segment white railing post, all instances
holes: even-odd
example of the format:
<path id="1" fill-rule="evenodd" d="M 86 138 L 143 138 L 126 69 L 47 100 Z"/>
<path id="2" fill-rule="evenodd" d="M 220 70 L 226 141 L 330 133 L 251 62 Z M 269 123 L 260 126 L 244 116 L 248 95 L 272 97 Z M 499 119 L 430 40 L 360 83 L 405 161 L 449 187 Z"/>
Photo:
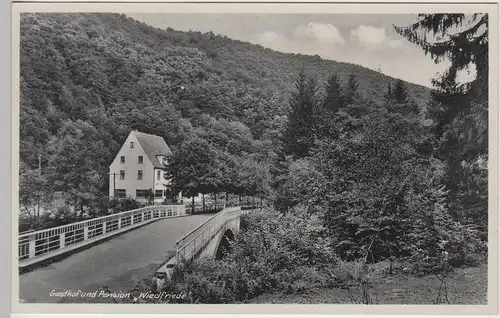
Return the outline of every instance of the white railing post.
<path id="1" fill-rule="evenodd" d="M 65 246 L 65 233 L 60 233 L 59 236 L 59 246 L 60 244 L 59 248 L 64 248 Z"/>
<path id="2" fill-rule="evenodd" d="M 29 239 L 29 258 L 31 258 L 35 257 L 35 249 L 36 237 L 35 235 L 31 235 Z"/>
<path id="3" fill-rule="evenodd" d="M 117 225 L 117 227 L 118 225 L 117 230 L 121 229 L 121 218 L 119 215 Z"/>
<path id="4" fill-rule="evenodd" d="M 87 241 L 88 239 L 88 225 L 84 225 L 84 241 Z"/>
<path id="5" fill-rule="evenodd" d="M 106 223 L 108 223 L 104 221 L 102 224 L 102 235 L 105 235 L 106 233 Z"/>

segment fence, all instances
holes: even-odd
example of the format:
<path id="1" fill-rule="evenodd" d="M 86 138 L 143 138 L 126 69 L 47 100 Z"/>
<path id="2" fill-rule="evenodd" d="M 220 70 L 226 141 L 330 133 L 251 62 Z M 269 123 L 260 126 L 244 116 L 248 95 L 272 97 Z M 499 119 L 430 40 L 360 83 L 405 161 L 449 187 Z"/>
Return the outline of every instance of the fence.
<path id="1" fill-rule="evenodd" d="M 19 266 L 28 265 L 63 253 L 105 238 L 131 229 L 159 219 L 186 215 L 186 208 L 182 205 L 160 205 L 156 206 L 151 206 L 106 216 L 43 230 L 22 234 L 18 236 L 18 248 Z"/>
<path id="2" fill-rule="evenodd" d="M 252 210 L 247 209 L 243 209 L 240 207 L 230 207 L 224 209 L 203 223 L 180 239 L 176 243 L 176 260 L 178 265 L 182 261 L 191 260 L 198 254 L 227 223 L 239 218 Z"/>

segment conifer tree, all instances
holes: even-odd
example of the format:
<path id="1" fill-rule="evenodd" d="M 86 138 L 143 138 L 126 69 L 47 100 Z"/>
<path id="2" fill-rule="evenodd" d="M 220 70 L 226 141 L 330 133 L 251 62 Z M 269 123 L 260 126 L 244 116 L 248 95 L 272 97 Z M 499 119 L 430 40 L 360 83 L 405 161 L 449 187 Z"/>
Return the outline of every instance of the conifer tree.
<path id="1" fill-rule="evenodd" d="M 323 101 L 323 106 L 325 110 L 328 110 L 334 113 L 339 110 L 342 105 L 343 97 L 342 90 L 339 78 L 336 74 L 332 74 L 327 80 L 325 87 L 325 91 Z"/>
<path id="2" fill-rule="evenodd" d="M 406 85 L 404 83 L 401 79 L 398 79 L 396 83 L 392 93 L 393 95 L 393 99 L 398 103 L 403 104 L 408 103 L 409 100 L 409 96 Z"/>
<path id="3" fill-rule="evenodd" d="M 289 110 L 287 124 L 286 123 L 283 139 L 284 153 L 297 158 L 305 157 L 314 141 L 314 116 L 317 105 L 317 83 L 315 79 L 310 77 L 302 70 L 297 77 L 295 85 L 296 91 L 292 93 L 289 102 Z"/>
<path id="4" fill-rule="evenodd" d="M 488 78 L 488 14 L 418 14 L 418 22 L 406 27 L 395 27 L 396 32 L 422 48 L 425 54 L 429 54 L 436 64 L 448 59 L 451 64 L 441 77 L 433 81 L 434 86 L 440 91 L 446 91 L 450 93 L 461 93 L 476 98 L 483 98 L 487 96 Z M 470 69 L 471 65 L 475 66 L 476 78 L 469 83 L 457 83 L 457 76 L 459 71 Z M 457 27 L 463 31 L 456 32 Z M 428 39 L 437 39 L 434 42 Z"/>
<path id="5" fill-rule="evenodd" d="M 386 103 L 392 100 L 392 86 L 391 82 L 389 82 L 387 91 L 385 95 L 384 94 L 384 99 Z"/>
<path id="6" fill-rule="evenodd" d="M 449 191 L 448 202 L 454 211 L 479 211 L 474 213 L 487 213 L 486 200 L 481 199 L 487 191 L 486 175 L 475 172 L 471 167 L 487 158 L 488 86 L 488 14 L 420 14 L 416 23 L 406 27 L 395 27 L 396 32 L 422 48 L 437 63 L 447 60 L 451 66 L 441 75 L 433 80 L 434 89 L 427 107 L 429 118 L 433 120 L 435 136 L 439 141 L 437 154 L 447 163 L 446 172 L 443 180 Z M 461 83 L 458 76 L 460 71 L 467 71 L 475 68 L 476 76 L 472 81 Z M 481 216 L 465 217 L 465 219 L 485 219 Z M 472 195 L 470 189 L 481 188 Z M 460 199 L 467 196 L 467 201 Z"/>
<path id="7" fill-rule="evenodd" d="M 345 90 L 345 102 L 347 105 L 351 105 L 354 101 L 356 96 L 357 96 L 359 87 L 359 84 L 355 75 L 351 74 L 348 79 L 347 86 Z"/>
<path id="8" fill-rule="evenodd" d="M 329 136 L 333 133 L 333 126 L 335 119 L 335 115 L 339 109 L 344 105 L 344 98 L 339 78 L 336 74 L 332 74 L 327 80 L 325 84 L 321 100 L 317 104 L 315 119 L 315 137 L 318 138 Z"/>

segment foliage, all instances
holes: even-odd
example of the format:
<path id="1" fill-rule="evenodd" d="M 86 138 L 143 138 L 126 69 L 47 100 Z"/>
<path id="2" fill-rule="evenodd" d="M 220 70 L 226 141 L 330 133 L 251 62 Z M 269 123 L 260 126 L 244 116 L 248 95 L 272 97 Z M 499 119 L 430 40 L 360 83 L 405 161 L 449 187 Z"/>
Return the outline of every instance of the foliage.
<path id="1" fill-rule="evenodd" d="M 436 146 L 439 157 L 446 162 L 446 172 L 442 181 L 449 191 L 448 202 L 456 220 L 465 223 L 476 223 L 486 232 L 487 204 L 487 174 L 486 170 L 488 150 L 488 33 L 488 14 L 420 14 L 417 22 L 407 27 L 395 27 L 396 31 L 413 43 L 418 45 L 438 63 L 447 60 L 450 64 L 445 73 L 433 80 L 435 88 L 431 93 L 427 114 L 432 121 L 437 141 Z M 462 82 L 459 75 L 463 71 L 476 71 L 471 82 Z"/>
<path id="2" fill-rule="evenodd" d="M 298 158 L 302 157 L 307 155 L 314 136 L 314 128 L 315 110 L 318 104 L 317 85 L 316 80 L 301 71 L 297 77 L 295 85 L 297 91 L 292 93 L 289 103 L 290 108 L 287 117 L 287 124 L 284 131 L 283 141 L 285 154 Z"/>
<path id="3" fill-rule="evenodd" d="M 430 54 L 431 58 L 437 63 L 448 60 L 452 63 L 440 79 L 436 79 L 434 83 L 438 88 L 445 89 L 449 88 L 449 84 L 453 83 L 455 90 L 464 93 L 478 89 L 484 92 L 488 85 L 488 14 L 419 14 L 417 22 L 407 27 L 395 27 L 395 30 L 409 40 L 422 48 L 426 54 Z M 473 82 L 461 84 L 457 83 L 457 75 L 459 71 L 470 69 L 472 63 L 475 67 L 477 75 Z"/>
<path id="4" fill-rule="evenodd" d="M 181 175 L 175 183 L 186 191 L 239 193 L 253 191 L 250 195 L 270 194 L 269 181 L 259 180 L 260 186 L 242 185 L 237 179 L 241 158 L 251 157 L 255 165 L 269 167 L 280 155 L 282 132 L 286 122 L 287 102 L 291 97 L 293 76 L 302 68 L 324 77 L 336 72 L 339 82 L 346 81 L 349 74 L 356 74 L 360 97 L 383 103 L 382 88 L 392 79 L 356 65 L 334 62 L 307 56 L 279 53 L 257 46 L 208 33 L 159 30 L 118 14 L 96 13 L 26 13 L 21 16 L 20 53 L 20 158 L 29 169 L 37 169 L 38 155 L 42 155 L 43 175 L 63 193 L 68 204 L 79 214 L 105 214 L 109 211 L 103 204 L 92 204 L 108 194 L 108 167 L 131 129 L 163 136 L 176 155 L 177 150 L 196 159 L 205 149 L 210 156 L 209 162 L 220 161 L 221 165 L 203 168 L 204 177 L 193 180 Z M 410 84 L 409 89 L 416 95 L 420 106 L 424 105 L 429 90 Z M 189 159 L 185 166 L 179 161 L 177 168 L 190 169 Z M 182 149 L 192 149 L 193 144 L 197 147 L 193 154 L 188 154 Z"/>
<path id="5" fill-rule="evenodd" d="M 307 156 L 297 159 L 290 158 L 281 162 L 278 190 L 281 210 L 286 212 L 290 207 L 303 205 L 311 215 L 320 215 L 335 246 L 336 252 L 342 259 L 351 260 L 362 259 L 369 262 L 376 262 L 393 257 L 402 258 L 412 258 L 415 263 L 423 261 L 426 267 L 421 269 L 425 273 L 436 270 L 433 260 L 439 259 L 443 250 L 438 247 L 441 242 L 451 242 L 449 253 L 454 255 L 454 265 L 467 264 L 465 260 L 485 252 L 479 230 L 473 231 L 455 220 L 448 204 L 448 192 L 442 182 L 447 170 L 446 161 L 442 161 L 434 152 L 435 137 L 420 116 L 415 105 L 404 84 L 400 80 L 393 87 L 389 86 L 385 108 L 364 107 L 366 113 L 352 112 L 362 101 L 358 101 L 341 108 L 327 121 L 323 123 L 326 134 L 319 134 L 308 146 L 310 150 Z M 470 238 L 470 245 L 465 244 L 464 237 Z M 474 190 L 469 184 L 465 189 Z"/>
<path id="6" fill-rule="evenodd" d="M 175 288 L 179 290 L 190 290 L 199 303 L 217 303 L 240 302 L 264 293 L 275 291 L 281 291 L 287 293 L 296 293 L 312 286 L 324 286 L 328 285 L 328 279 L 324 271 L 325 266 L 335 263 L 335 258 L 329 240 L 324 238 L 324 229 L 319 218 L 315 217 L 305 217 L 304 209 L 296 209 L 286 216 L 272 210 L 252 213 L 243 219 L 244 224 L 231 253 L 220 261 L 207 260 L 196 263 L 179 274 L 179 282 Z"/>
<path id="7" fill-rule="evenodd" d="M 50 205 L 52 197 L 52 193 L 50 185 L 46 177 L 40 174 L 40 171 L 30 169 L 26 170 L 21 167 L 21 171 L 19 176 L 20 182 L 19 188 L 20 216 L 20 223 L 26 223 L 32 229 L 36 229 L 41 224 L 40 213 L 40 208 L 43 209 Z"/>
<path id="8" fill-rule="evenodd" d="M 137 209 L 143 206 L 137 201 L 132 198 L 128 197 L 126 198 L 113 198 L 109 199 L 108 197 L 109 203 L 109 207 L 112 211 L 118 213 Z"/>

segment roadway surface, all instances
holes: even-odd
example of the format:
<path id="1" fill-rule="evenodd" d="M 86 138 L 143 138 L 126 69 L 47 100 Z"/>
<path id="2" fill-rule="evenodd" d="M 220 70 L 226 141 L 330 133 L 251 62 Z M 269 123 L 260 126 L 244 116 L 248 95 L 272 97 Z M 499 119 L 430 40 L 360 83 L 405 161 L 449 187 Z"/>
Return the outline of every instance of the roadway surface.
<path id="1" fill-rule="evenodd" d="M 99 302 L 98 299 L 63 298 L 49 295 L 54 291 L 58 292 L 71 291 L 93 292 L 102 290 L 103 286 L 108 286 L 112 292 L 127 292 L 144 279 L 150 280 L 156 269 L 164 263 L 167 257 L 175 251 L 175 242 L 180 238 L 212 216 L 212 214 L 204 214 L 168 219 L 162 219 L 117 236 L 109 240 L 74 254 L 62 260 L 19 276 L 19 296 L 22 302 L 30 303 L 83 302 Z"/>

